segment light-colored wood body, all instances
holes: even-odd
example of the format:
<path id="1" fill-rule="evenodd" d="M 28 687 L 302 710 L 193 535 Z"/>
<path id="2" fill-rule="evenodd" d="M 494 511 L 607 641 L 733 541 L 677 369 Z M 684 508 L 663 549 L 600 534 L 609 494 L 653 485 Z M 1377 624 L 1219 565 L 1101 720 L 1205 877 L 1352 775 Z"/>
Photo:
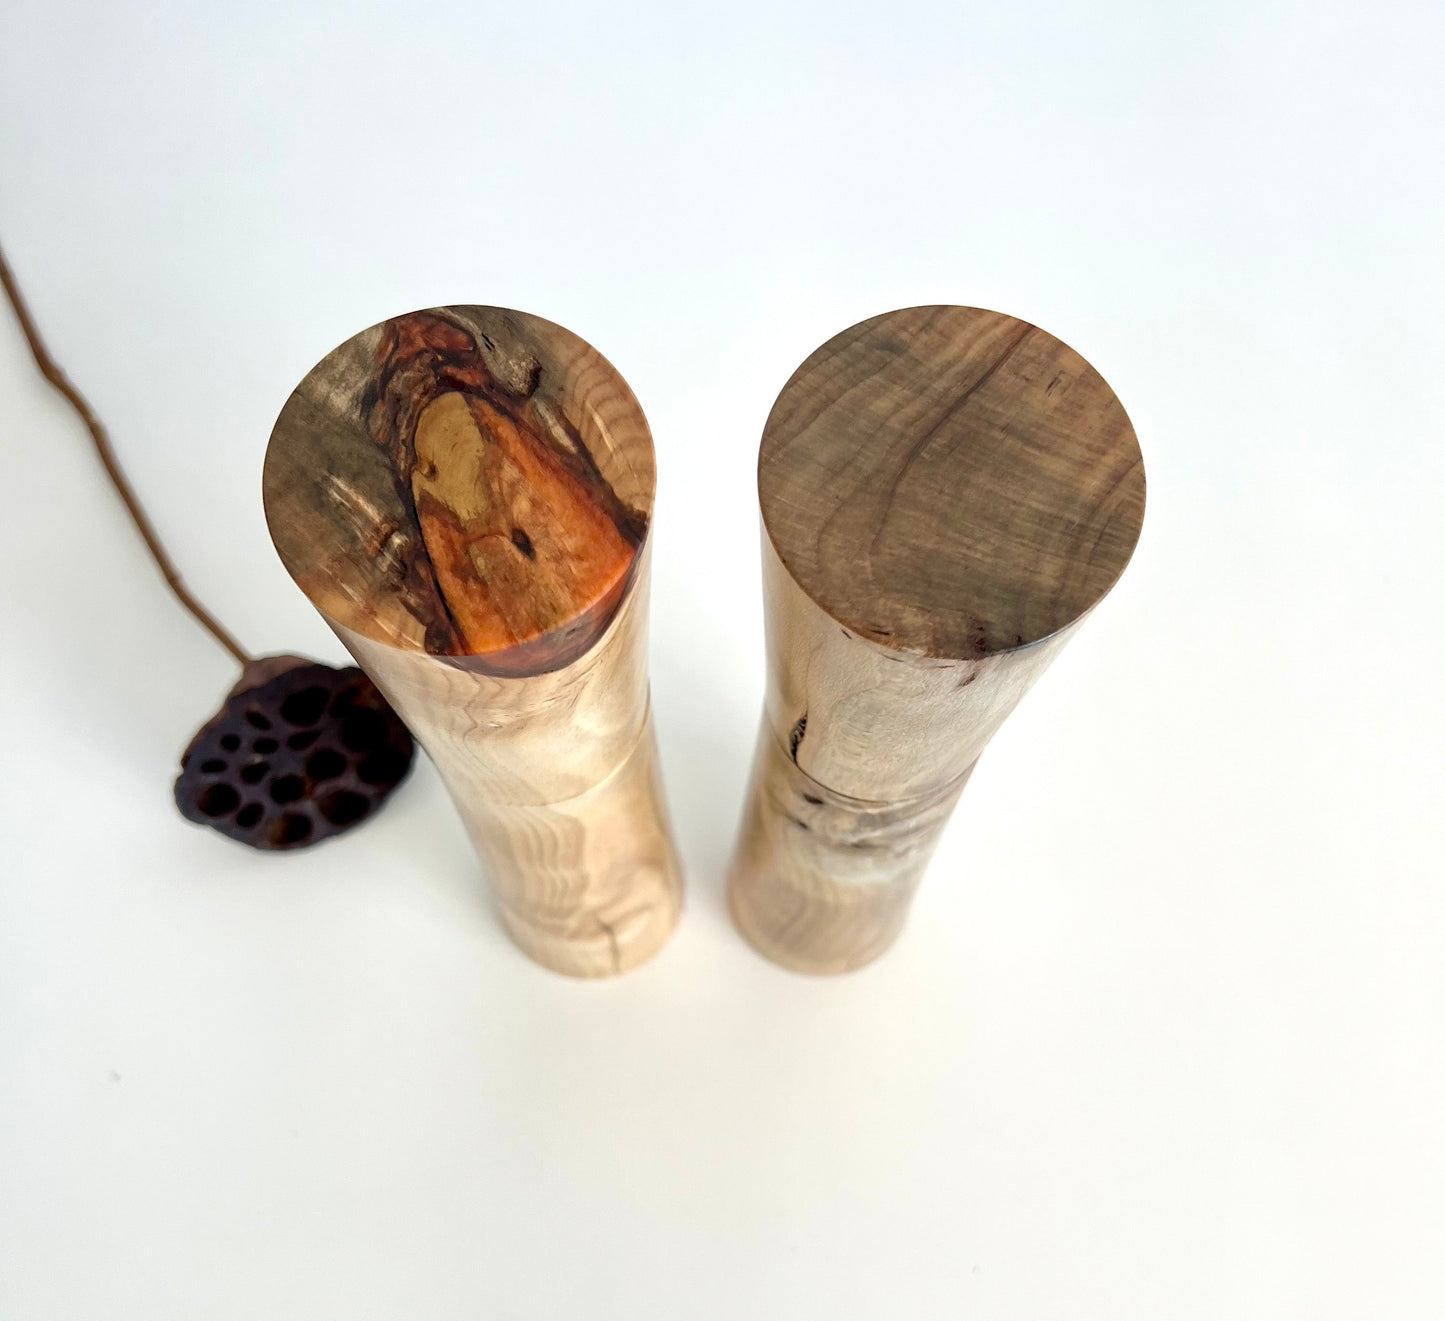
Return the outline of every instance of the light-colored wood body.
<path id="1" fill-rule="evenodd" d="M 398 711 L 437 766 L 488 873 L 505 928 L 524 952 L 555 971 L 588 978 L 621 972 L 646 960 L 666 942 L 681 909 L 681 881 L 659 779 L 646 667 L 653 454 L 644 418 L 620 376 L 586 344 L 549 322 L 500 309 L 437 309 L 428 332 L 451 354 L 442 366 L 412 367 L 402 386 L 423 393 L 415 408 L 393 383 L 391 408 L 413 415 L 407 427 L 364 426 L 378 411 L 375 377 L 398 333 L 365 332 L 319 364 L 283 412 L 267 455 L 267 519 L 284 562 L 343 643 Z M 453 323 L 486 350 L 474 356 L 450 344 Z"/>
<path id="2" fill-rule="evenodd" d="M 948 817 L 987 743 L 1123 569 L 1142 520 L 1143 478 L 1133 433 L 1107 386 L 1071 350 L 1027 324 L 970 308 L 907 309 L 845 331 L 800 368 L 772 411 L 760 461 L 768 678 L 764 715 L 742 829 L 729 883 L 729 906 L 742 935 L 769 958 L 798 971 L 833 974 L 868 964 L 895 941 Z M 1083 387 L 1061 411 L 1068 394 L 1057 381 L 1069 375 Z M 917 496 L 906 485 L 921 468 L 931 471 Z M 1006 367 L 1020 359 L 1021 380 L 1009 381 Z"/>
<path id="3" fill-rule="evenodd" d="M 664 944 L 682 908 L 680 874 L 664 803 L 648 699 L 646 626 L 649 553 L 645 549 L 631 591 L 603 639 L 580 659 L 560 670 L 524 678 L 476 673 L 424 654 L 392 648 L 332 623 L 343 643 L 405 719 L 441 774 L 489 875 L 504 926 L 519 946 L 544 966 L 575 976 L 606 976 L 644 962 Z"/>
<path id="4" fill-rule="evenodd" d="M 963 661 L 905 657 L 844 628 L 803 593 L 785 569 L 765 532 L 763 554 L 768 663 L 767 695 L 744 823 L 729 885 L 729 906 L 739 930 L 760 952 L 791 969 L 816 973 L 845 972 L 872 961 L 891 945 L 903 928 L 911 901 L 955 804 L 988 741 L 1074 632 L 1074 626 L 1021 651 Z"/>

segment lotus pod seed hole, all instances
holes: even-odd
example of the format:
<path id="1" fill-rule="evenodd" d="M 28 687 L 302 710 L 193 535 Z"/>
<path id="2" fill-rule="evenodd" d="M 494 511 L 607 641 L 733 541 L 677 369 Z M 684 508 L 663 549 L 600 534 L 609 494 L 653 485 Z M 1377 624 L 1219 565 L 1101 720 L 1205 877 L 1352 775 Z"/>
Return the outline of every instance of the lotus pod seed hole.
<path id="1" fill-rule="evenodd" d="M 360 794 L 350 790 L 341 789 L 331 792 L 320 799 L 317 805 L 324 818 L 334 825 L 342 826 L 351 824 L 367 814 L 370 809 L 369 801 Z"/>
<path id="2" fill-rule="evenodd" d="M 323 748 L 311 755 L 306 764 L 306 774 L 314 781 L 322 781 L 332 779 L 342 774 L 346 768 L 346 759 L 342 754 L 332 749 Z"/>
<path id="3" fill-rule="evenodd" d="M 286 775 L 278 778 L 270 784 L 270 795 L 277 804 L 284 804 L 294 802 L 303 797 L 305 790 L 304 782 L 298 775 Z"/>
<path id="4" fill-rule="evenodd" d="M 325 711 L 327 703 L 327 692 L 323 687 L 313 685 L 288 696 L 282 704 L 280 709 L 282 717 L 290 724 L 301 726 L 314 725 Z"/>
<path id="5" fill-rule="evenodd" d="M 206 816 L 216 818 L 228 815 L 237 807 L 240 801 L 239 793 L 232 787 L 224 783 L 216 783 L 206 787 L 198 796 L 196 801 L 198 809 Z"/>
<path id="6" fill-rule="evenodd" d="M 391 749 L 383 749 L 369 754 L 361 761 L 357 771 L 358 778 L 364 783 L 370 785 L 385 785 L 397 783 L 405 773 L 410 760 L 403 754 Z"/>
<path id="7" fill-rule="evenodd" d="M 272 822 L 268 832 L 269 841 L 273 847 L 285 847 L 301 843 L 312 834 L 312 822 L 308 817 L 294 812 L 287 812 Z"/>
<path id="8" fill-rule="evenodd" d="M 385 744 L 388 732 L 385 719 L 379 712 L 363 707 L 356 707 L 347 713 L 342 723 L 341 740 L 346 747 L 353 751 L 368 751 Z"/>

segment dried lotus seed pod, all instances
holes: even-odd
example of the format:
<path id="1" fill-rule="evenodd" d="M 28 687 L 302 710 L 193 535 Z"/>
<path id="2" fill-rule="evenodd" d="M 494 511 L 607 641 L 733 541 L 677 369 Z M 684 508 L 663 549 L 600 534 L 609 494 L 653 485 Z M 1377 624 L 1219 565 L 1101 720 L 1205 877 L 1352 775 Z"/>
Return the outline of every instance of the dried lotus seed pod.
<path id="1" fill-rule="evenodd" d="M 369 817 L 408 773 L 415 749 L 409 731 L 369 678 L 357 667 L 338 669 L 289 655 L 251 661 L 219 713 L 198 732 L 182 757 L 174 792 L 181 815 L 258 849 L 281 850 L 306 846 L 339 834 Z"/>

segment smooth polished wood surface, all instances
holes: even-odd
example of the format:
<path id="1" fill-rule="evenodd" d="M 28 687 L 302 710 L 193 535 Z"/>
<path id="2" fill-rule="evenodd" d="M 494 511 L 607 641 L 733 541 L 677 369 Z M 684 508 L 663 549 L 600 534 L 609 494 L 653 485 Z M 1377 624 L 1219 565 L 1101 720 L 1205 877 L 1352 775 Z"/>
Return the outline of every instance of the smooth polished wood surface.
<path id="1" fill-rule="evenodd" d="M 1143 525 L 1144 477 L 1137 441 L 1121 405 L 1099 375 L 1067 346 L 1028 323 L 977 308 L 925 307 L 885 314 L 847 330 L 814 353 L 786 384 L 766 424 L 759 461 L 768 683 L 762 734 L 728 897 L 741 932 L 768 957 L 803 972 L 843 972 L 876 958 L 895 940 L 950 812 L 989 739 L 1123 571 Z"/>
<path id="2" fill-rule="evenodd" d="M 646 674 L 648 541 L 654 484 L 653 447 L 642 411 L 619 374 L 585 342 L 550 321 L 505 309 L 469 306 L 413 312 L 360 333 L 323 359 L 287 401 L 272 434 L 263 481 L 268 525 L 286 568 L 435 760 L 490 875 L 506 929 L 529 955 L 557 971 L 580 976 L 608 975 L 638 964 L 664 944 L 681 908 L 680 877 L 657 770 Z"/>
<path id="3" fill-rule="evenodd" d="M 498 673 L 538 673 L 572 661 L 600 638 L 622 598 L 650 519 L 655 478 L 651 436 L 636 400 L 611 365 L 577 336 L 540 318 L 502 309 L 469 306 L 420 311 L 377 325 L 347 341 L 319 363 L 288 400 L 276 424 L 264 474 L 268 517 L 278 551 L 291 574 L 324 613 L 354 631 L 402 648 L 465 658 L 470 668 Z"/>
<path id="4" fill-rule="evenodd" d="M 1123 407 L 1097 372 L 1067 345 L 1024 321 L 971 307 L 918 307 L 869 319 L 835 337 L 809 357 L 785 386 L 766 424 L 759 459 L 759 491 L 764 525 L 787 570 L 820 607 L 854 632 L 894 649 L 948 659 L 968 659 L 1025 646 L 1054 634 L 1091 608 L 1119 577 L 1137 539 L 1144 505 L 1144 475 L 1137 442 Z"/>

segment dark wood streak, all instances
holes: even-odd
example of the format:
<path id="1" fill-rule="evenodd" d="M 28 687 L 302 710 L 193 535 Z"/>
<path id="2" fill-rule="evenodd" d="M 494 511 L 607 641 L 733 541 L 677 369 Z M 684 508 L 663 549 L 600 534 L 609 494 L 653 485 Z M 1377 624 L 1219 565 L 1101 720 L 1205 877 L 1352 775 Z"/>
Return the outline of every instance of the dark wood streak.
<path id="1" fill-rule="evenodd" d="M 365 634 L 453 659 L 458 666 L 502 674 L 532 674 L 567 664 L 601 636 L 624 598 L 648 530 L 651 496 L 651 449 L 644 422 L 617 375 L 581 341 L 547 322 L 498 309 L 460 307 L 423 310 L 392 319 L 341 346 L 306 377 L 278 421 L 267 463 L 268 516 L 284 559 L 307 593 Z M 622 406 L 622 426 L 596 425 L 594 409 Z M 639 509 L 620 496 L 605 472 L 620 473 Z M 595 455 L 583 428 L 605 449 Z"/>
<path id="2" fill-rule="evenodd" d="M 1028 322 L 979 309 L 925 306 L 893 312 L 852 327 L 822 346 L 792 375 L 769 415 L 759 459 L 759 490 L 765 527 L 776 551 L 800 588 L 839 623 L 889 649 L 947 660 L 974 659 L 1042 641 L 1089 611 L 1120 575 L 1138 537 L 1144 506 L 1144 476 L 1132 427 L 1108 385 L 1076 352 Z"/>
<path id="3" fill-rule="evenodd" d="M 874 535 L 869 544 L 870 559 L 881 538 L 900 485 L 927 445 L 931 443 L 942 429 L 964 410 L 976 393 L 988 383 L 1002 366 L 1010 359 L 1034 328 L 1025 323 L 1019 333 L 987 367 L 975 382 L 946 407 L 934 425 L 925 430 L 908 448 L 901 462 L 889 479 L 887 491 L 882 500 Z"/>
<path id="4" fill-rule="evenodd" d="M 511 381 L 499 380 L 484 361 L 483 347 L 495 354 L 496 342 L 484 335 L 482 343 L 442 313 L 427 310 L 386 322 L 376 355 L 377 377 L 362 401 L 369 431 L 391 458 L 398 494 L 423 534 L 408 565 L 409 603 L 422 606 L 428 650 L 441 654 L 481 654 L 525 646 L 582 613 L 608 614 L 622 593 L 642 532 L 601 474 L 575 427 L 568 426 L 566 447 L 556 445 L 529 402 L 543 375 L 540 362 L 511 357 Z M 434 463 L 423 465 L 418 482 L 417 432 L 429 410 L 448 394 L 465 398 L 481 451 L 503 450 L 505 469 L 492 472 L 488 500 L 510 506 L 509 527 L 478 530 L 436 493 L 449 485 Z M 599 509 L 615 531 L 598 571 L 584 581 L 571 572 L 564 548 L 554 558 L 551 576 L 539 570 L 537 541 L 609 539 Z M 531 505 L 544 499 L 539 539 L 518 523 L 536 514 Z M 498 544 L 504 538 L 518 554 L 510 557 Z M 525 467 L 535 462 L 531 483 Z M 528 665 L 538 663 L 533 646 Z"/>

